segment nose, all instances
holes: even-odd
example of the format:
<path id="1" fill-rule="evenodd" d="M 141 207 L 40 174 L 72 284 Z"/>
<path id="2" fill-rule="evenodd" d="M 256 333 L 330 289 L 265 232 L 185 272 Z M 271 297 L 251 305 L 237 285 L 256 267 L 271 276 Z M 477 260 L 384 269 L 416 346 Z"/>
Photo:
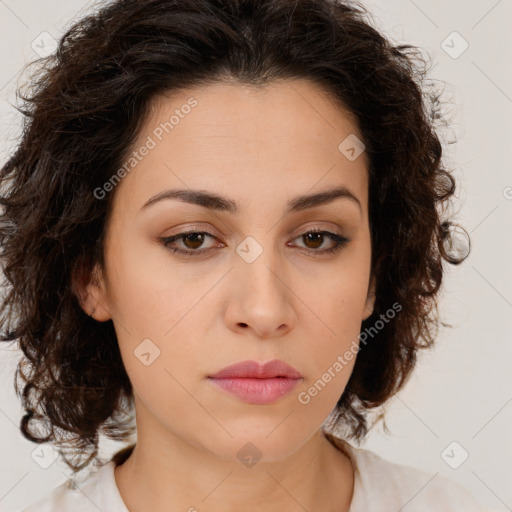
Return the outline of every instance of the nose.
<path id="1" fill-rule="evenodd" d="M 277 265 L 269 250 L 263 250 L 259 257 L 251 263 L 237 256 L 234 263 L 235 267 L 229 274 L 231 282 L 227 309 L 225 315 L 225 321 L 231 330 L 241 333 L 251 330 L 258 337 L 268 339 L 282 336 L 294 328 L 297 318 L 293 303 L 294 294 L 292 288 L 292 283 L 281 265 Z"/>

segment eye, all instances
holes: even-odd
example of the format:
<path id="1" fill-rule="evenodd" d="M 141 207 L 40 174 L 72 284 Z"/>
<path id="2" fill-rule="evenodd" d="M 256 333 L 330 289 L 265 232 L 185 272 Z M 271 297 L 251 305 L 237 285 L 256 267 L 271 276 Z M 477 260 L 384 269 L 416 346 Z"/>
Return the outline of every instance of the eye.
<path id="1" fill-rule="evenodd" d="M 208 232 L 190 230 L 172 236 L 159 239 L 162 245 L 174 253 L 193 256 L 199 256 L 215 248 L 215 246 L 211 246 L 206 248 L 201 248 L 208 239 L 216 240 L 218 238 Z M 313 229 L 305 232 L 298 236 L 295 240 L 302 238 L 310 247 L 306 246 L 306 251 L 311 254 L 315 255 L 319 255 L 334 253 L 339 251 L 351 241 L 344 237 L 328 231 Z M 327 240 L 330 240 L 333 245 L 328 248 L 319 249 Z M 220 247 L 226 246 L 220 242 Z"/>
<path id="2" fill-rule="evenodd" d="M 347 245 L 351 241 L 344 237 L 328 231 L 324 231 L 316 229 L 312 229 L 300 235 L 297 239 L 302 239 L 307 244 L 311 244 L 305 248 L 314 255 L 321 255 L 334 253 L 339 251 Z M 329 248 L 325 248 L 321 250 L 316 250 L 323 245 L 327 238 L 334 244 Z"/>
<path id="3" fill-rule="evenodd" d="M 209 238 L 216 239 L 215 235 L 205 232 L 191 230 L 173 236 L 161 239 L 162 244 L 167 248 L 173 252 L 176 253 L 191 255 L 198 255 L 203 253 L 212 248 L 197 250 L 203 245 L 205 240 Z M 177 241 L 181 242 L 183 248 L 171 246 Z"/>

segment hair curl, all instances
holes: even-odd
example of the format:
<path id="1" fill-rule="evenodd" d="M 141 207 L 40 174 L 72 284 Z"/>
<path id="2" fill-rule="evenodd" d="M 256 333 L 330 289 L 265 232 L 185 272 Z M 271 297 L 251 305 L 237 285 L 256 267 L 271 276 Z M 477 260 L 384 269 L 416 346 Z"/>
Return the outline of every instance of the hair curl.
<path id="1" fill-rule="evenodd" d="M 359 441 L 368 433 L 368 410 L 383 404 L 403 386 L 415 365 L 418 349 L 432 346 L 439 326 L 437 298 L 443 275 L 443 259 L 456 265 L 466 258 L 450 251 L 454 241 L 453 222 L 441 218 L 440 207 L 455 193 L 455 180 L 442 164 L 442 148 L 436 124 L 443 121 L 441 96 L 426 80 L 425 60 L 414 45 L 394 45 L 371 26 L 366 9 L 353 0 L 116 0 L 73 24 L 61 38 L 56 53 L 38 61 L 27 95 L 17 91 L 22 100 L 23 130 L 20 142 L 0 172 L 2 214 L 0 232 L 6 292 L 2 304 L 2 341 L 18 341 L 24 356 L 17 368 L 14 386 L 25 410 L 20 426 L 23 436 L 37 443 L 50 442 L 58 447 L 67 465 L 77 472 L 98 456 L 99 434 L 122 441 L 134 433 L 132 387 L 122 362 L 112 321 L 96 322 L 83 312 L 74 288 L 73 275 L 90 276 L 96 262 L 103 267 L 104 238 L 114 193 L 99 201 L 92 193 L 121 167 L 157 94 L 234 79 L 239 83 L 260 86 L 279 79 L 307 78 L 320 86 L 357 117 L 369 161 L 369 212 L 372 247 L 372 271 L 377 280 L 374 313 L 362 324 L 361 333 L 371 327 L 394 302 L 403 308 L 359 353 L 350 379 L 335 409 L 334 425 L 345 428 L 347 437 Z M 24 383 L 22 395 L 18 383 L 20 377 Z"/>

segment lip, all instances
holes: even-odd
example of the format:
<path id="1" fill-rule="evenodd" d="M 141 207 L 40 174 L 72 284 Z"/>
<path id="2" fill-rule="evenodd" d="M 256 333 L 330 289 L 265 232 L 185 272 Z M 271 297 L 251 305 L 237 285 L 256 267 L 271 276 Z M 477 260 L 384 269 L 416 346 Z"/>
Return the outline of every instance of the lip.
<path id="1" fill-rule="evenodd" d="M 256 361 L 244 361 L 231 365 L 208 377 L 208 379 L 222 390 L 237 396 L 246 402 L 253 404 L 268 404 L 274 402 L 291 391 L 303 377 L 295 368 L 278 359 L 275 359 L 264 364 L 260 364 Z"/>
<path id="2" fill-rule="evenodd" d="M 283 361 L 278 359 L 274 359 L 264 364 L 249 360 L 233 364 L 210 376 L 212 378 L 220 379 L 223 378 L 257 378 L 262 379 L 266 378 L 283 377 L 297 379 L 303 378 L 300 372 Z"/>

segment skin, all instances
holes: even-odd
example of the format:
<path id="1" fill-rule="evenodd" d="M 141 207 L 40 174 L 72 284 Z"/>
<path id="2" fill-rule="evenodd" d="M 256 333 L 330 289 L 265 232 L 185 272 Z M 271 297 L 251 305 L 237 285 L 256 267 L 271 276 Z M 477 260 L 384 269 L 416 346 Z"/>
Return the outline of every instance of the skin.
<path id="1" fill-rule="evenodd" d="M 349 510 L 355 476 L 348 458 L 323 437 L 321 426 L 343 392 L 355 362 L 355 357 L 307 404 L 299 403 L 297 395 L 311 387 L 357 339 L 362 321 L 372 313 L 375 298 L 371 267 L 371 244 L 368 217 L 367 153 L 350 162 L 337 147 L 351 133 L 363 140 L 355 118 L 315 84 L 301 78 L 272 83 L 263 89 L 232 83 L 217 83 L 172 93 L 156 99 L 133 148 L 140 148 L 152 132 L 192 97 L 199 103 L 117 184 L 105 248 L 105 269 L 98 269 L 83 290 L 82 307 L 98 321 L 113 320 L 123 361 L 134 389 L 138 442 L 130 458 L 115 470 L 116 483 L 129 511 L 200 510 L 218 511 Z M 303 379 L 291 393 L 268 405 L 252 405 L 215 387 L 206 377 L 229 365 L 250 359 L 262 362 L 279 357 L 302 373 Z M 146 200 L 168 188 L 201 189 L 234 199 L 240 207 L 239 214 L 213 210 L 176 200 L 162 200 L 141 211 Z M 315 193 L 342 185 L 350 189 L 362 205 L 344 198 L 283 216 L 288 200 L 299 195 Z M 158 238 L 179 234 L 191 228 L 214 235 L 203 240 L 177 239 L 172 247 L 204 252 L 200 257 L 173 254 Z M 303 234 L 314 227 L 347 237 L 350 242 L 337 253 L 314 255 L 336 244 L 327 236 L 310 242 Z M 160 355 L 147 367 L 133 353 L 146 337 L 160 350 Z M 264 251 L 250 264 L 235 250 L 250 235 Z M 256 447 L 262 457 L 252 468 L 242 464 L 236 453 L 249 441 Z"/>

